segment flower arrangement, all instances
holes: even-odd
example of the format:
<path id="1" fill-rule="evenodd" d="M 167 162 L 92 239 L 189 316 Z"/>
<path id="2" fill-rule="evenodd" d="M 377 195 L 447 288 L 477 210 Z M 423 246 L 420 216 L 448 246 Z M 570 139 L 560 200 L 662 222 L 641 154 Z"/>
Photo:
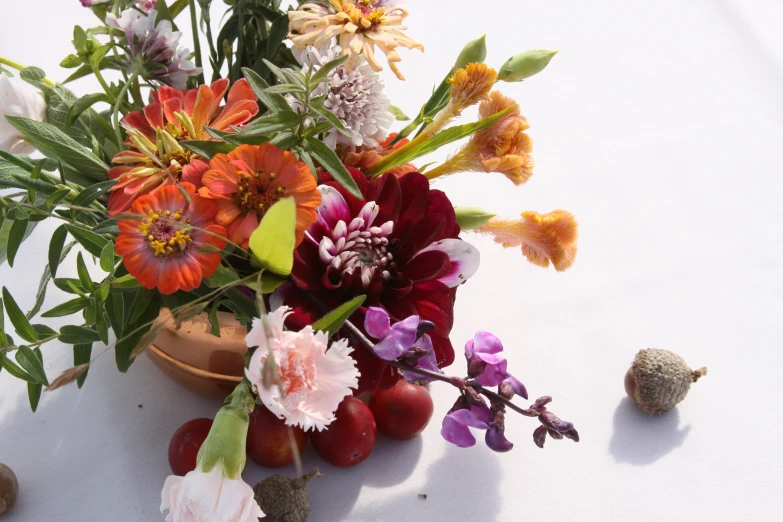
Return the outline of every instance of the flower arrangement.
<path id="1" fill-rule="evenodd" d="M 423 45 L 406 34 L 407 9 L 394 0 L 332 0 L 307 3 L 282 11 L 279 0 L 230 1 L 222 26 L 213 31 L 209 1 L 80 0 L 99 19 L 96 28 L 74 28 L 74 50 L 60 65 L 74 71 L 62 84 L 49 79 L 42 70 L 0 59 L 0 188 L 6 189 L 0 199 L 0 261 L 13 266 L 37 223 L 51 218 L 62 223 L 50 237 L 48 260 L 33 309 L 24 312 L 4 287 L 1 301 L 12 328 L 0 321 L 0 369 L 28 383 L 30 405 L 35 411 L 43 391 L 85 381 L 96 344 L 113 349 L 119 370 L 124 373 L 170 320 L 176 324 L 205 313 L 218 336 L 217 311 L 230 311 L 248 329 L 245 377 L 219 411 L 189 473 L 165 480 L 161 507 L 169 520 L 256 520 L 265 502 L 242 479 L 250 414 L 264 407 L 290 427 L 321 435 L 340 422 L 341 406 L 352 396 L 364 397 L 399 383 L 444 383 L 455 388 L 457 400 L 441 421 L 442 437 L 461 448 L 476 444 L 473 429 L 484 430 L 487 447 L 499 452 L 511 450 L 503 418 L 511 412 L 539 419 L 533 441 L 542 448 L 546 438 L 579 440 L 576 429 L 547 409 L 551 397 L 541 397 L 525 409 L 511 399 L 529 397 L 525 386 L 509 370 L 500 339 L 482 330 L 465 344 L 466 371 L 446 374 L 456 357 L 450 334 L 457 291 L 479 269 L 480 253 L 469 241 L 469 233 L 487 234 L 504 247 L 519 248 L 530 263 L 563 271 L 575 261 L 577 228 L 574 216 L 560 209 L 545 215 L 527 211 L 518 218 L 502 218 L 479 208 L 453 206 L 447 194 L 433 186 L 440 177 L 465 172 L 498 173 L 517 186 L 527 182 L 533 171 L 528 123 L 516 102 L 495 89 L 499 82 L 522 81 L 545 69 L 555 52 L 536 50 L 515 55 L 497 70 L 485 65 L 486 45 L 483 37 L 468 43 L 413 119 L 397 132 L 390 131 L 396 120 L 408 120 L 386 97 L 381 73 L 387 67 L 402 81 L 400 48 L 423 51 Z M 75 366 L 50 381 L 44 370 L 42 346 L 51 342 L 73 345 Z M 443 163 L 426 168 L 419 159 L 464 137 L 469 139 Z M 64 85 L 93 74 L 104 90 L 78 97 Z M 40 314 L 49 282 L 73 298 Z M 195 42 L 195 53 L 181 46 L 177 22 L 188 14 Z M 57 278 L 57 268 L 75 246 L 78 278 Z M 35 320 L 37 316 L 75 318 L 57 331 Z M 96 282 L 86 266 L 90 256 L 98 262 L 104 276 Z M 478 106 L 478 121 L 456 123 L 467 108 Z M 203 66 L 208 59 L 213 75 L 207 82 Z"/>

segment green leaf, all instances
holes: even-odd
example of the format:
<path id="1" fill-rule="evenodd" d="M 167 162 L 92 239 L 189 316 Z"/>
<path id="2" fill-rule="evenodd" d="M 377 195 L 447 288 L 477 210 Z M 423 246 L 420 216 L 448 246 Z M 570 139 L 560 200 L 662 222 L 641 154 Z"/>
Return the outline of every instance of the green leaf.
<path id="1" fill-rule="evenodd" d="M 32 412 L 36 412 L 40 399 L 43 389 L 43 385 L 39 383 L 28 383 L 27 385 L 29 402 Z M 41 350 L 35 349 L 39 352 Z"/>
<path id="2" fill-rule="evenodd" d="M 286 84 L 280 84 L 270 87 L 265 91 L 269 94 L 281 94 L 283 95 L 296 92 L 297 93 L 305 93 L 305 88 L 297 84 L 284 83 Z"/>
<path id="3" fill-rule="evenodd" d="M 395 117 L 396 121 L 408 121 L 411 119 L 398 107 L 393 105 L 389 105 L 388 109 Z"/>
<path id="4" fill-rule="evenodd" d="M 347 61 L 349 57 L 348 55 L 344 55 L 321 66 L 315 74 L 311 77 L 310 82 L 312 84 L 318 83 L 327 79 L 327 75 L 333 70 L 342 65 Z"/>
<path id="5" fill-rule="evenodd" d="M 89 299 L 78 297 L 78 298 L 71 300 L 56 306 L 41 315 L 41 317 L 46 318 L 62 317 L 74 314 L 82 310 L 90 303 Z"/>
<path id="6" fill-rule="evenodd" d="M 238 281 L 239 277 L 235 270 L 232 269 L 221 264 L 211 276 L 205 278 L 206 285 L 212 288 L 217 288 L 229 285 Z"/>
<path id="7" fill-rule="evenodd" d="M 155 9 L 158 13 L 157 22 L 164 20 L 168 20 L 172 25 L 173 30 L 177 31 L 178 29 L 174 21 L 172 14 L 169 10 L 166 0 L 158 0 L 155 5 Z"/>
<path id="8" fill-rule="evenodd" d="M 113 243 L 108 242 L 102 250 L 100 257 L 100 266 L 103 271 L 113 274 L 114 268 L 115 252 Z"/>
<path id="9" fill-rule="evenodd" d="M 83 294 L 85 289 L 81 288 L 81 284 L 78 279 L 68 278 L 54 278 L 53 281 L 56 287 L 62 291 L 67 293 L 74 294 Z M 78 291 L 78 292 L 73 289 L 74 285 Z"/>
<path id="10" fill-rule="evenodd" d="M 141 285 L 135 277 L 129 274 L 127 274 L 111 282 L 110 285 L 112 289 L 123 290 L 131 290 L 141 288 Z"/>
<path id="11" fill-rule="evenodd" d="M 66 114 L 65 121 L 66 125 L 69 126 L 80 117 L 82 113 L 96 103 L 102 102 L 107 103 L 111 103 L 110 97 L 104 93 L 95 93 L 83 96 L 76 101 L 68 110 Z"/>
<path id="12" fill-rule="evenodd" d="M 321 141 L 314 137 L 308 137 L 306 140 L 309 146 L 311 154 L 332 176 L 338 182 L 352 195 L 360 199 L 364 198 L 361 193 L 353 178 L 334 151 Z"/>
<path id="13" fill-rule="evenodd" d="M 110 325 L 117 339 L 121 338 L 125 319 L 125 301 L 122 295 L 114 293 L 110 293 L 107 299 L 105 308 Z"/>
<path id="14" fill-rule="evenodd" d="M 290 111 L 291 109 L 284 97 L 280 95 L 267 94 L 265 91 L 271 86 L 259 75 L 251 69 L 243 67 L 242 71 L 253 91 L 261 102 L 272 112 Z"/>
<path id="15" fill-rule="evenodd" d="M 330 110 L 324 106 L 323 101 L 319 99 L 318 101 L 313 101 L 310 106 L 311 110 L 315 112 L 331 124 L 336 129 L 341 133 L 349 137 L 350 136 L 343 121 Z"/>
<path id="16" fill-rule="evenodd" d="M 160 313 L 160 302 L 152 298 L 155 294 L 151 292 L 151 299 L 146 307 L 142 305 L 137 321 L 132 322 L 127 325 L 123 334 L 123 339 L 118 342 L 115 347 L 115 359 L 119 370 L 124 373 L 129 369 L 134 360 L 131 356 L 138 343 L 146 333 L 150 331 L 153 323 Z M 138 298 L 134 309 L 134 313 L 137 306 L 142 300 Z M 130 331 L 135 333 L 129 335 Z"/>
<path id="17" fill-rule="evenodd" d="M 283 16 L 287 21 L 288 17 L 281 12 L 259 4 L 251 4 L 245 3 L 243 6 L 246 10 L 257 13 L 264 17 L 267 21 L 274 22 Z"/>
<path id="18" fill-rule="evenodd" d="M 212 304 L 208 313 L 208 319 L 211 326 L 210 334 L 216 337 L 221 337 L 220 332 L 220 326 L 217 314 L 221 301 L 217 300 Z"/>
<path id="19" fill-rule="evenodd" d="M 49 269 L 53 278 L 56 276 L 57 269 L 61 260 L 64 246 L 67 235 L 67 230 L 65 225 L 60 225 L 54 232 L 50 241 L 48 254 Z"/>
<path id="20" fill-rule="evenodd" d="M 139 292 L 132 308 L 128 323 L 137 323 L 139 319 L 147 308 L 153 301 L 156 294 L 155 290 L 153 290 L 142 288 Z"/>
<path id="21" fill-rule="evenodd" d="M 80 66 L 84 63 L 81 58 L 73 54 L 70 54 L 60 62 L 60 67 L 67 68 L 75 68 Z"/>
<path id="22" fill-rule="evenodd" d="M 73 351 L 74 367 L 78 366 L 82 364 L 86 364 L 90 362 L 92 347 L 92 343 L 87 343 L 85 344 L 77 344 L 73 346 Z M 77 379 L 77 383 L 78 389 L 82 387 L 85 381 L 89 368 L 87 368 Z"/>
<path id="23" fill-rule="evenodd" d="M 4 286 L 2 292 L 3 299 L 6 312 L 14 328 L 21 338 L 29 342 L 36 342 L 38 337 L 35 331 L 11 295 Z"/>
<path id="24" fill-rule="evenodd" d="M 497 214 L 489 212 L 477 207 L 465 206 L 458 206 L 454 208 L 458 225 L 459 225 L 462 230 L 474 230 L 479 228 L 492 218 L 496 216 Z"/>
<path id="25" fill-rule="evenodd" d="M 71 206 L 78 207 L 87 207 L 100 197 L 104 195 L 108 194 L 110 188 L 117 184 L 118 180 L 111 180 L 107 181 L 96 183 L 82 190 L 74 200 L 72 201 Z"/>
<path id="26" fill-rule="evenodd" d="M 415 140 L 386 156 L 370 168 L 365 170 L 365 174 L 376 176 L 398 166 L 409 163 L 415 159 L 433 152 L 443 146 L 473 134 L 488 127 L 507 114 L 512 108 L 510 107 L 498 113 L 473 123 L 451 127 L 438 133 L 430 139 L 417 144 Z"/>
<path id="27" fill-rule="evenodd" d="M 20 366 L 38 383 L 48 386 L 49 383 L 44 370 L 42 362 L 37 356 L 33 350 L 26 346 L 21 346 L 17 349 L 15 357 Z"/>
<path id="28" fill-rule="evenodd" d="M 74 225 L 66 224 L 65 226 L 69 233 L 91 254 L 96 257 L 100 257 L 102 250 L 109 241 L 109 240 L 90 231 Z"/>
<path id="29" fill-rule="evenodd" d="M 4 219 L 0 225 L 0 265 L 7 259 L 7 247 L 9 240 L 11 229 L 15 221 L 11 219 Z M 28 237 L 37 224 L 37 222 L 30 222 L 27 228 L 25 237 Z"/>
<path id="30" fill-rule="evenodd" d="M 5 348 L 9 345 L 6 337 L 4 326 L 4 322 L 3 301 L 0 297 L 0 348 Z"/>
<path id="31" fill-rule="evenodd" d="M 11 174 L 11 178 L 20 185 L 28 190 L 39 191 L 47 195 L 47 196 L 52 194 L 58 190 L 55 186 L 42 180 L 34 179 L 31 177 L 15 174 Z M 32 201 L 34 198 L 28 198 Z"/>
<path id="32" fill-rule="evenodd" d="M 4 353 L 0 353 L 0 365 L 12 376 L 25 381 L 29 383 L 34 383 L 36 382 L 34 378 L 26 373 L 8 358 Z"/>
<path id="33" fill-rule="evenodd" d="M 258 316 L 258 312 L 256 308 L 256 304 L 254 300 L 238 290 L 235 286 L 226 291 L 226 295 L 228 299 L 223 300 L 222 304 L 229 308 L 237 314 L 243 322 L 250 322 L 253 318 Z"/>
<path id="34" fill-rule="evenodd" d="M 60 189 L 53 193 L 45 200 L 44 205 L 44 209 L 49 212 L 57 206 L 64 199 L 69 195 L 71 189 Z"/>
<path id="35" fill-rule="evenodd" d="M 313 322 L 312 328 L 317 331 L 324 331 L 330 336 L 338 331 L 346 320 L 362 305 L 367 296 L 361 295 L 345 303 L 329 313 L 314 323 Z"/>
<path id="36" fill-rule="evenodd" d="M 188 140 L 180 142 L 182 146 L 207 159 L 212 159 L 217 154 L 221 153 L 226 154 L 232 151 L 237 147 L 234 144 L 225 142 L 200 140 Z"/>
<path id="37" fill-rule="evenodd" d="M 32 327 L 36 332 L 40 339 L 47 339 L 57 335 L 57 332 L 48 326 L 41 324 L 33 324 Z"/>
<path id="38" fill-rule="evenodd" d="M 293 252 L 295 245 L 296 211 L 296 204 L 293 198 L 283 198 L 270 207 L 264 215 L 258 227 L 251 235 L 249 241 L 249 248 L 262 266 L 275 273 L 282 276 L 289 276 L 293 266 Z"/>
<path id="39" fill-rule="evenodd" d="M 272 23 L 267 41 L 267 51 L 266 56 L 273 60 L 283 41 L 286 39 L 289 28 L 289 20 L 287 16 L 280 16 Z"/>
<path id="40" fill-rule="evenodd" d="M 6 120 L 18 130 L 42 153 L 52 159 L 59 160 L 77 170 L 83 176 L 98 181 L 107 180 L 108 166 L 96 156 L 58 128 L 51 124 L 17 116 L 7 116 Z"/>
<path id="41" fill-rule="evenodd" d="M 45 298 L 47 287 L 49 282 L 52 278 L 50 265 L 47 264 L 40 280 L 36 296 L 36 300 L 33 307 L 26 315 L 27 319 L 32 319 L 40 310 Z M 76 243 L 75 241 L 70 243 L 63 249 L 58 259 L 55 260 L 59 263 L 62 262 Z M 34 329 L 37 325 L 33 325 Z"/>
<path id="42" fill-rule="evenodd" d="M 19 248 L 25 237 L 29 221 L 28 219 L 24 219 L 20 220 L 14 220 L 11 227 L 7 245 L 7 255 L 9 266 L 13 267 L 14 261 Z"/>
<path id="43" fill-rule="evenodd" d="M 82 326 L 66 325 L 61 328 L 59 340 L 66 344 L 86 344 L 101 341 L 100 336 L 97 331 Z"/>
<path id="44" fill-rule="evenodd" d="M 85 263 L 81 252 L 78 252 L 77 257 L 77 273 L 82 286 L 87 292 L 92 292 L 95 288 L 95 287 Z"/>
<path id="45" fill-rule="evenodd" d="M 96 303 L 96 315 L 95 326 L 97 330 L 101 340 L 104 344 L 108 345 L 109 341 L 109 326 L 108 319 L 102 305 Z"/>
<path id="46" fill-rule="evenodd" d="M 239 138 L 255 137 L 268 135 L 268 134 L 294 128 L 300 121 L 299 115 L 289 109 L 273 113 L 257 119 L 248 124 L 238 135 Z"/>
<path id="47" fill-rule="evenodd" d="M 93 227 L 92 232 L 100 235 L 107 235 L 117 236 L 120 232 L 118 226 L 118 220 L 114 219 L 106 219 L 100 222 L 99 224 Z"/>

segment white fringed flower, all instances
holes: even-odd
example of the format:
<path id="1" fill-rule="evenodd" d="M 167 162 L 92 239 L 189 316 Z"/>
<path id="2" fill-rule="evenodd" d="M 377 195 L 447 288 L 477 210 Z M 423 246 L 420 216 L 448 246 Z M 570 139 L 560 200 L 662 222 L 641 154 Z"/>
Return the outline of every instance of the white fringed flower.
<path id="1" fill-rule="evenodd" d="M 351 355 L 352 350 L 346 340 L 334 341 L 328 349 L 328 336 L 323 332 L 315 332 L 309 324 L 299 332 L 287 331 L 283 327 L 285 319 L 290 313 L 290 308 L 283 306 L 267 315 L 266 320 L 269 331 L 268 339 L 262 319 L 255 319 L 246 340 L 249 347 L 257 347 L 246 370 L 246 375 L 266 407 L 289 425 L 298 425 L 305 430 L 316 429 L 321 431 L 334 420 L 334 413 L 344 397 L 351 394 L 351 389 L 358 386 L 359 372 Z M 263 373 L 270 351 L 276 364 L 276 371 L 271 386 L 265 387 Z"/>
<path id="2" fill-rule="evenodd" d="M 5 116 L 19 116 L 43 122 L 45 116 L 46 104 L 43 96 L 40 91 L 34 89 L 23 81 L 16 78 L 10 78 L 0 72 L 0 150 L 16 154 L 30 154 L 36 150 L 30 143 L 25 140 L 23 135 L 6 120 Z"/>
<path id="3" fill-rule="evenodd" d="M 336 68 L 328 74 L 328 81 L 315 89 L 314 96 L 326 95 L 325 106 L 346 125 L 350 138 L 336 130 L 332 130 L 324 140 L 326 144 L 333 148 L 338 144 L 352 149 L 359 147 L 377 148 L 387 136 L 388 130 L 394 122 L 394 117 L 388 109 L 391 101 L 383 94 L 384 84 L 380 77 L 362 57 L 355 57 L 351 71 L 344 65 Z M 316 72 L 322 65 L 339 58 L 342 49 L 338 46 L 331 47 L 327 46 L 320 49 L 308 47 L 297 55 L 304 72 L 311 68 Z"/>
<path id="4" fill-rule="evenodd" d="M 188 77 L 198 75 L 202 69 L 197 67 L 188 58 L 190 54 L 189 49 L 178 46 L 182 33 L 173 30 L 171 22 L 164 20 L 156 22 L 158 13 L 154 9 L 147 15 L 133 9 L 125 9 L 119 18 L 112 13 L 106 14 L 106 24 L 125 33 L 131 60 L 142 60 L 149 65 L 146 69 L 146 77 L 170 86 L 181 89 L 185 87 Z"/>
<path id="5" fill-rule="evenodd" d="M 170 475 L 166 480 L 161 495 L 161 512 L 168 511 L 165 521 L 170 522 L 255 522 L 264 515 L 254 497 L 254 490 L 240 478 L 232 480 L 226 476 L 220 465 L 216 465 L 208 473 L 196 468 L 183 477 Z"/>

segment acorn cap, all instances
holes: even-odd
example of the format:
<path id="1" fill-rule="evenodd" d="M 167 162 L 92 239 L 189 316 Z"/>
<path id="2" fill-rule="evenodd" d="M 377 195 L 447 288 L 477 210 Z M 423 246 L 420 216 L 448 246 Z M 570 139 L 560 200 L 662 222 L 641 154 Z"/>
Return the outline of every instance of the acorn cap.
<path id="1" fill-rule="evenodd" d="M 17 501 L 19 488 L 15 474 L 10 468 L 3 464 L 0 464 L 0 515 L 10 511 Z"/>
<path id="2" fill-rule="evenodd" d="M 306 492 L 307 483 L 313 478 L 321 475 L 317 468 L 297 479 L 293 479 L 279 475 L 271 475 L 254 486 L 255 499 L 266 516 L 274 516 L 281 522 L 305 522 L 309 516 L 310 504 Z"/>
<path id="3" fill-rule="evenodd" d="M 667 412 L 684 399 L 688 393 L 691 383 L 706 374 L 706 367 L 693 371 L 680 356 L 668 350 L 650 348 L 642 350 L 637 354 L 625 378 L 625 386 L 628 396 L 646 413 L 652 415 L 659 415 Z"/>

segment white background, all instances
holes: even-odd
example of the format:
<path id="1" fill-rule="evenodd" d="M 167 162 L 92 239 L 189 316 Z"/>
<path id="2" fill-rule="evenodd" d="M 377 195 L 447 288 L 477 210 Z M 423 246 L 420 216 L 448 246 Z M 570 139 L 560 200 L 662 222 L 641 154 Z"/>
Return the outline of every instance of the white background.
<path id="1" fill-rule="evenodd" d="M 386 73 L 389 94 L 406 112 L 414 114 L 466 41 L 487 33 L 490 65 L 498 66 L 513 53 L 536 47 L 561 49 L 545 73 L 521 84 L 501 84 L 498 88 L 518 99 L 532 126 L 537 171 L 528 184 L 517 189 L 499 175 L 465 174 L 437 183 L 458 204 L 473 204 L 511 216 L 525 210 L 569 209 L 580 221 L 579 254 L 574 268 L 562 274 L 529 265 L 519 253 L 467 235 L 483 252 L 481 271 L 459 291 L 453 340 L 457 351 L 477 329 L 491 330 L 504 341 L 511 371 L 525 382 L 532 396 L 554 395 L 552 410 L 578 427 L 582 442 L 551 441 L 540 451 L 530 439 L 537 422 L 509 414 L 507 434 L 517 444 L 512 452 L 498 456 L 480 444 L 470 449 L 453 448 L 439 437 L 439 416 L 421 438 L 402 444 L 380 439 L 372 456 L 355 469 L 341 470 L 324 464 L 308 449 L 306 466 L 319 465 L 326 476 L 310 485 L 314 521 L 505 520 L 760 520 L 780 517 L 783 464 L 779 443 L 783 420 L 780 414 L 783 268 L 781 144 L 783 140 L 783 4 L 774 0 L 544 1 L 441 2 L 411 0 L 410 35 L 425 43 L 426 53 L 402 51 L 405 83 Z M 21 499 L 6 521 L 158 521 L 159 490 L 169 470 L 166 455 L 169 437 L 180 424 L 197 416 L 212 416 L 220 404 L 193 396 L 168 380 L 144 357 L 125 375 L 117 373 L 111 352 L 94 363 L 84 388 L 45 393 L 37 414 L 30 414 L 24 385 L 0 373 L 0 460 L 14 468 L 20 480 Z M 4 2 L 0 54 L 40 67 L 57 80 L 68 74 L 56 66 L 69 51 L 72 25 L 93 23 L 76 0 Z M 707 365 L 711 373 L 694 387 L 686 401 L 664 417 L 646 418 L 624 398 L 622 378 L 636 351 L 649 346 L 678 351 L 694 367 Z M 16 270 L 0 266 L 0 279 L 27 310 L 33 302 L 52 227 L 44 223 L 21 249 Z M 69 365 L 70 347 L 55 344 L 44 351 L 50 378 Z M 433 385 L 437 413 L 442 416 L 455 398 L 451 388 Z M 251 485 L 268 473 L 249 463 L 244 475 Z M 46 308 L 66 299 L 52 285 Z M 92 85 L 76 84 L 75 90 L 85 94 Z M 73 272 L 71 259 L 60 270 Z"/>

